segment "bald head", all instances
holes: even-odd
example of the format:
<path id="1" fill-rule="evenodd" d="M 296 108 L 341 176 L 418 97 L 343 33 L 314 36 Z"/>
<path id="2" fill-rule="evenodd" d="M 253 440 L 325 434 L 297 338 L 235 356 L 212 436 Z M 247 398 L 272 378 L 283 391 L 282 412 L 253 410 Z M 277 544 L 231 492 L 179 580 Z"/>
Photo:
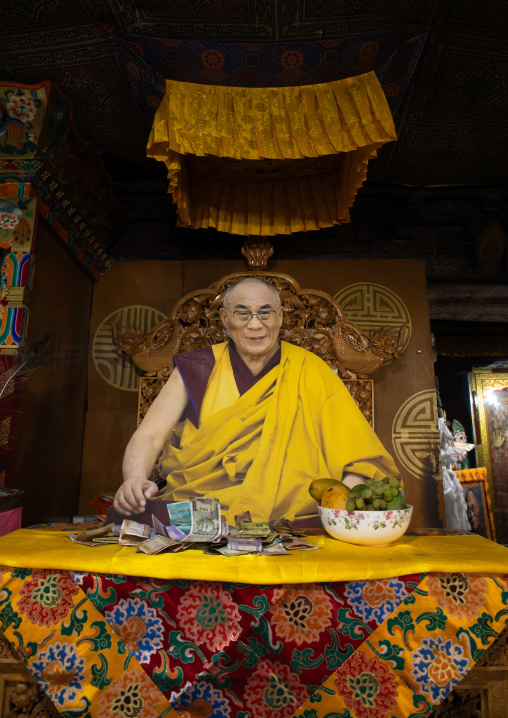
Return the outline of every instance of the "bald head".
<path id="1" fill-rule="evenodd" d="M 272 284 L 256 278 L 247 278 L 229 286 L 225 292 L 223 304 L 226 307 L 234 305 L 235 295 L 240 294 L 243 288 L 245 288 L 249 285 L 257 286 L 269 291 L 271 295 L 271 302 L 276 310 L 281 307 L 281 303 L 278 291 Z"/>

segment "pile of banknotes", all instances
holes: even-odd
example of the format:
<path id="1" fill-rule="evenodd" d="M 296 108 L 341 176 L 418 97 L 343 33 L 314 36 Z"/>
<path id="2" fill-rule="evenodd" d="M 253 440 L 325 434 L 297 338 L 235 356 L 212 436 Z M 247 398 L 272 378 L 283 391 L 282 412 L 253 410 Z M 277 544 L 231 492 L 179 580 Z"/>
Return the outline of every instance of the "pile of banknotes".
<path id="1" fill-rule="evenodd" d="M 97 529 L 69 536 L 73 542 L 95 547 L 106 544 L 116 543 L 120 546 L 135 546 L 137 551 L 150 555 L 166 552 L 176 553 L 189 549 L 200 549 L 207 555 L 237 556 L 246 554 L 269 555 L 287 555 L 294 550 L 314 550 L 321 547 L 304 540 L 305 531 L 293 527 L 288 519 L 266 522 L 253 522 L 248 511 L 235 516 L 235 527 L 230 527 L 221 512 L 220 502 L 213 498 L 194 498 L 187 501 L 168 504 L 168 523 L 164 524 L 156 516 L 152 516 L 153 527 L 130 520 L 124 520 L 121 525 L 110 524 Z"/>

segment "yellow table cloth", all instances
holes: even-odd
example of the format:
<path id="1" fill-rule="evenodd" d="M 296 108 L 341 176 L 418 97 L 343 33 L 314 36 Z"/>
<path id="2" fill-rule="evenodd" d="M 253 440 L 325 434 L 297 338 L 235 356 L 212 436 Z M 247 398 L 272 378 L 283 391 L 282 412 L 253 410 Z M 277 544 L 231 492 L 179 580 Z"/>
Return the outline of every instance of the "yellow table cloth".
<path id="1" fill-rule="evenodd" d="M 320 535 L 310 539 L 324 548 L 280 557 L 210 557 L 198 551 L 149 557 L 135 554 L 135 549 L 104 546 L 92 549 L 72 544 L 65 531 L 42 527 L 18 531 L 0 540 L 0 628 L 64 716 L 86 717 L 191 718 L 326 718 L 405 718 L 427 715 L 467 673 L 504 628 L 508 615 L 508 550 L 480 537 L 437 530 L 431 535 L 406 535 L 391 547 L 375 549 L 356 547 Z M 320 687 L 307 688 L 302 677 L 325 659 L 328 670 Z M 175 692 L 178 674 L 201 654 L 202 664 L 196 664 L 194 679 Z M 162 616 L 169 627 L 171 641 L 161 643 L 153 628 Z M 232 681 L 239 664 L 237 655 L 243 655 L 248 677 L 239 687 Z M 252 635 L 245 633 L 245 616 L 251 616 Z M 322 644 L 322 636 L 331 635 L 333 644 Z M 159 578 L 135 578 L 156 573 Z M 379 614 L 372 624 L 372 610 Z"/>
<path id="2" fill-rule="evenodd" d="M 0 564 L 13 567 L 48 568 L 139 576 L 144 575 L 156 578 L 179 578 L 197 580 L 251 582 L 254 576 L 257 584 L 341 581 L 384 578 L 412 573 L 445 572 L 463 572 L 493 574 L 508 573 L 508 549 L 477 535 L 445 535 L 436 530 L 435 535 L 415 535 L 407 534 L 390 546 L 378 548 L 368 548 L 342 542 L 326 536 L 308 537 L 309 541 L 323 547 L 314 551 L 295 551 L 289 556 L 241 556 L 237 557 L 209 556 L 197 551 L 149 556 L 136 553 L 134 548 L 109 545 L 93 548 L 73 544 L 65 533 L 43 528 L 20 530 L 0 538 Z"/>

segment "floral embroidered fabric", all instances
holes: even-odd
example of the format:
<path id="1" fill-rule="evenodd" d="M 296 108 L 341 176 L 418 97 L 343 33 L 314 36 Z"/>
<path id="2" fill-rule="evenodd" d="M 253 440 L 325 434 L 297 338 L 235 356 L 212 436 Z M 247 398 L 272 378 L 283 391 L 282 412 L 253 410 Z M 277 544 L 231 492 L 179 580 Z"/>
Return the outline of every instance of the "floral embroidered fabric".
<path id="1" fill-rule="evenodd" d="M 321 718 L 332 713 L 343 718 L 423 717 L 439 704 L 477 661 L 503 628 L 508 616 L 508 577 L 464 573 L 412 575 L 374 580 L 265 586 L 200 581 L 155 579 L 50 570 L 0 568 L 0 628 L 26 662 L 30 670 L 63 715 L 123 718 L 130 716 L 204 718 Z"/>

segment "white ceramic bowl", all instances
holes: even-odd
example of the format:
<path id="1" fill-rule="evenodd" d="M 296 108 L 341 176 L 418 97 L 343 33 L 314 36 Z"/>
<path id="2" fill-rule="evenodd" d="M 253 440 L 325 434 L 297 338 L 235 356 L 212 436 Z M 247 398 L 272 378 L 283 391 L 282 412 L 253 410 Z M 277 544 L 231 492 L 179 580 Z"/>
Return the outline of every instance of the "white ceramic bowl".
<path id="1" fill-rule="evenodd" d="M 402 536 L 408 528 L 410 523 L 413 507 L 409 505 L 406 509 L 381 511 L 355 511 L 351 513 L 345 510 L 326 508 L 318 505 L 319 513 L 323 526 L 329 535 L 339 540 L 359 545 L 377 547 L 389 545 Z"/>

